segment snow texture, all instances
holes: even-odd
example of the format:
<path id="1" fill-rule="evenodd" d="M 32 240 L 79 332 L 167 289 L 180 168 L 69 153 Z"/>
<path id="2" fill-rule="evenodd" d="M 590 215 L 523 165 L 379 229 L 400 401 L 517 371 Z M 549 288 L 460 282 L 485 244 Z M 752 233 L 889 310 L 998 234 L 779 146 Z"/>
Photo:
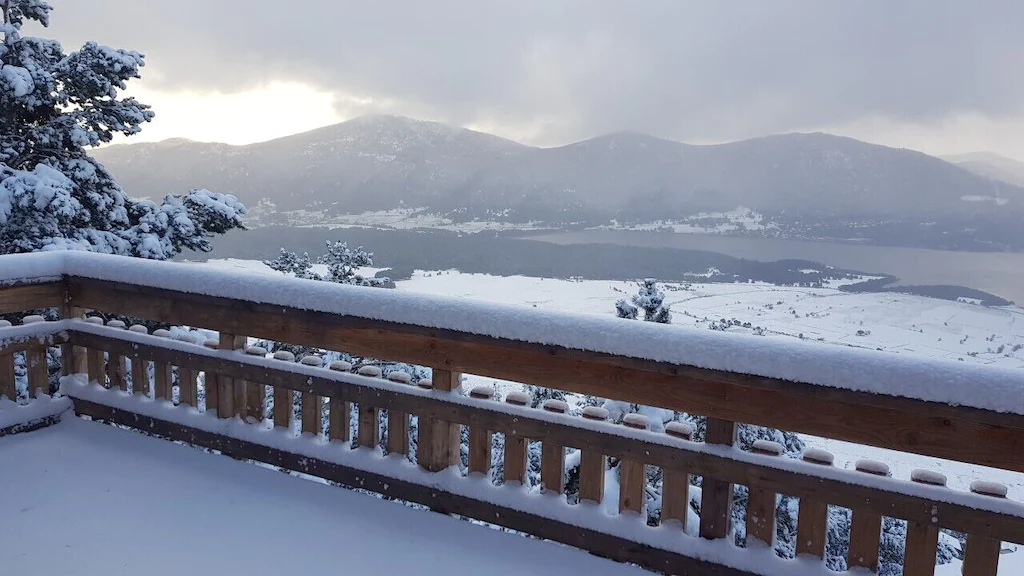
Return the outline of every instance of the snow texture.
<path id="1" fill-rule="evenodd" d="M 43 394 L 38 397 L 20 405 L 4 396 L 0 396 L 0 430 L 11 427 L 25 424 L 68 411 L 72 408 L 71 400 L 66 397 L 53 398 L 48 395 Z"/>
<path id="2" fill-rule="evenodd" d="M 486 336 L 739 373 L 1024 415 L 1024 371 L 940 360 L 886 356 L 873 351 L 850 348 L 825 348 L 748 335 L 667 326 L 652 322 L 624 322 L 616 318 L 579 315 L 445 297 L 431 296 L 225 270 L 179 263 L 151 261 L 91 253 L 63 252 L 1 256 L 0 261 L 0 282 L 23 280 L 34 277 L 51 278 L 67 274 L 298 308 L 303 309 L 434 328 L 443 328 Z"/>

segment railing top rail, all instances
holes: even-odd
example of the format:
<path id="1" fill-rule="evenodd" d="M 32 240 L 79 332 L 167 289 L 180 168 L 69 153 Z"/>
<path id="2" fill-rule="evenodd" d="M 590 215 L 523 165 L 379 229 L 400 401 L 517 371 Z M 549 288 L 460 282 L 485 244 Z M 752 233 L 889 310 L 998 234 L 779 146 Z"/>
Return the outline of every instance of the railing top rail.
<path id="1" fill-rule="evenodd" d="M 66 276 L 94 279 L 385 322 L 657 362 L 680 367 L 688 367 L 902 397 L 1024 416 L 1024 371 L 943 360 L 914 358 L 846 347 L 822 345 L 623 320 L 602 316 L 564 313 L 453 298 L 365 288 L 180 263 L 155 261 L 91 253 L 69 251 L 0 256 L 0 283 L 47 281 Z M 700 372 L 686 375 L 701 379 Z"/>

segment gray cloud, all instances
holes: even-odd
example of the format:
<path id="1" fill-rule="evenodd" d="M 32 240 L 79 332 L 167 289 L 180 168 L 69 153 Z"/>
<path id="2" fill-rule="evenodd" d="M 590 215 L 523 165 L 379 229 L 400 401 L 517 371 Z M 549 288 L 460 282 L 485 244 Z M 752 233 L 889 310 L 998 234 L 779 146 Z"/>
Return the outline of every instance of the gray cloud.
<path id="1" fill-rule="evenodd" d="M 232 91 L 274 80 L 302 81 L 344 96 L 391 103 L 387 111 L 429 116 L 458 124 L 543 125 L 542 140 L 558 142 L 625 128 L 680 139 L 724 139 L 824 125 L 838 125 L 872 115 L 927 125 L 957 114 L 976 112 L 998 117 L 1024 114 L 1024 37 L 1017 26 L 1024 21 L 1024 3 L 1014 0 L 985 1 L 923 0 L 725 2 L 550 0 L 348 2 L 336 0 L 88 0 L 50 0 L 55 6 L 51 34 L 71 46 L 87 39 L 146 52 L 153 73 L 145 82 L 153 89 L 183 88 Z"/>

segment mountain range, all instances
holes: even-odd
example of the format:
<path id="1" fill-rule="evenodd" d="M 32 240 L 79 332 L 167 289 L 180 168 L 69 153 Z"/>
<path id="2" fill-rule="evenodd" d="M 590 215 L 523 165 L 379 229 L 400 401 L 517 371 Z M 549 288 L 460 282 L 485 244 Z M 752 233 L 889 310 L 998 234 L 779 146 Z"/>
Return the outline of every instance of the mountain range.
<path id="1" fill-rule="evenodd" d="M 1024 213 L 1024 188 L 916 151 L 886 147 L 823 133 L 782 134 L 717 145 L 691 145 L 631 132 L 614 133 L 559 147 L 537 148 L 464 128 L 394 116 L 367 116 L 300 134 L 242 147 L 177 139 L 160 142 L 110 146 L 94 151 L 132 197 L 156 197 L 197 187 L 234 194 L 250 205 L 267 198 L 281 210 L 322 210 L 329 213 L 355 213 L 404 207 L 447 213 L 549 222 L 590 221 L 653 221 L 745 207 L 767 214 L 782 214 L 789 218 L 929 221 Z"/>
<path id="2" fill-rule="evenodd" d="M 971 153 L 941 157 L 945 160 L 976 174 L 992 179 L 1012 184 L 1018 186 L 1024 186 L 1024 162 L 1005 157 L 991 152 L 974 152 Z"/>

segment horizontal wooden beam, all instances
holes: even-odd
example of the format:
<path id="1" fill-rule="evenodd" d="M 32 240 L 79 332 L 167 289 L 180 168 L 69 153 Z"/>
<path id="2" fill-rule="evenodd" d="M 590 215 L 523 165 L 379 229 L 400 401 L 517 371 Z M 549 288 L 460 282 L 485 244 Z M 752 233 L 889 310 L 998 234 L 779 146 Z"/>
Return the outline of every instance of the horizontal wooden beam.
<path id="1" fill-rule="evenodd" d="M 71 332 L 72 344 L 189 368 L 233 375 L 237 378 L 321 396 L 336 397 L 348 402 L 423 416 L 501 433 L 513 432 L 522 437 L 547 440 L 560 445 L 716 479 L 731 483 L 757 487 L 770 492 L 810 498 L 851 509 L 870 510 L 883 515 L 1024 544 L 1024 518 L 926 499 L 910 494 L 871 488 L 852 483 L 755 464 L 692 449 L 685 443 L 670 445 L 651 443 L 606 432 L 578 428 L 569 423 L 538 419 L 491 409 L 482 401 L 479 406 L 442 400 L 417 393 L 408 393 L 344 382 L 325 369 L 323 377 L 312 377 L 291 371 L 271 369 L 248 362 L 242 354 L 235 360 L 216 356 L 197 346 L 195 353 L 182 352 L 161 347 L 82 332 Z"/>
<path id="2" fill-rule="evenodd" d="M 218 451 L 227 456 L 255 461 L 322 478 L 347 486 L 371 491 L 390 497 L 427 506 L 432 509 L 480 520 L 586 550 L 596 555 L 617 561 L 633 563 L 647 569 L 672 574 L 697 574 L 719 576 L 753 576 L 752 573 L 721 566 L 566 523 L 539 517 L 528 513 L 429 487 L 337 464 L 207 432 L 164 420 L 138 416 L 132 413 L 82 400 L 75 400 L 76 413 L 98 420 L 133 428 L 162 437 Z"/>
<path id="3" fill-rule="evenodd" d="M 60 307 L 64 304 L 66 293 L 64 283 L 59 281 L 30 284 L 17 284 L 0 286 L 0 314 L 5 314 L 56 307 Z"/>
<path id="4" fill-rule="evenodd" d="M 765 426 L 901 451 L 1024 472 L 1024 452 L 1005 449 L 1024 444 L 1024 416 L 785 381 L 510 340 L 439 329 L 394 323 L 93 279 L 68 277 L 70 305 L 269 339 L 502 379 L 710 416 L 724 420 Z"/>

